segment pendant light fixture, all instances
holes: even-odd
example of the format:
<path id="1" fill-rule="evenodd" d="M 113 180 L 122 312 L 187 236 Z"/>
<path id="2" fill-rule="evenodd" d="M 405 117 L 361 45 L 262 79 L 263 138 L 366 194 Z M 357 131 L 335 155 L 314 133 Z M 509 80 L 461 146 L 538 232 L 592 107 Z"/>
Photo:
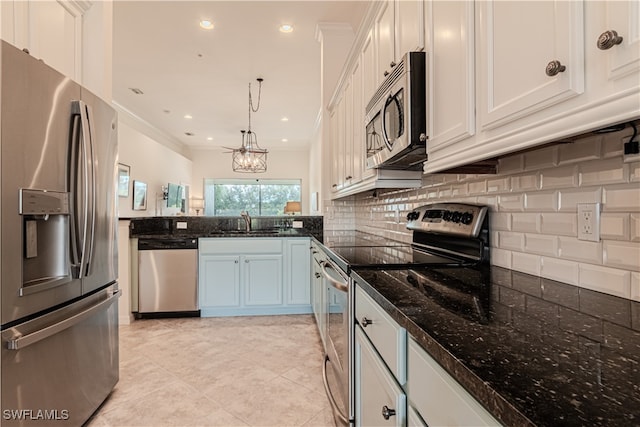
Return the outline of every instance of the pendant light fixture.
<path id="1" fill-rule="evenodd" d="M 258 102 L 254 109 L 252 100 L 251 87 L 249 83 L 249 99 L 248 122 L 248 126 L 247 130 L 241 130 L 242 136 L 242 143 L 241 148 L 231 149 L 232 157 L 232 168 L 234 172 L 251 173 L 262 173 L 267 171 L 267 156 L 268 150 L 259 147 L 256 134 L 251 129 L 251 113 L 258 111 L 260 104 L 262 78 L 258 78 L 259 87 Z"/>

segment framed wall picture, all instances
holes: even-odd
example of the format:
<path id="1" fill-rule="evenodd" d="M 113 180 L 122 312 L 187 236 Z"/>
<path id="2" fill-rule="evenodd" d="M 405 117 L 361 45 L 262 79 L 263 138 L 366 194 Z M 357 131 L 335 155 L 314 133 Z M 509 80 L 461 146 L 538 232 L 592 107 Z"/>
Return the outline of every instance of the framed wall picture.
<path id="1" fill-rule="evenodd" d="M 118 163 L 118 197 L 128 197 L 129 195 L 130 171 L 130 167 L 129 165 Z"/>
<path id="2" fill-rule="evenodd" d="M 139 181 L 133 181 L 133 210 L 147 210 L 147 184 L 143 182 Z"/>

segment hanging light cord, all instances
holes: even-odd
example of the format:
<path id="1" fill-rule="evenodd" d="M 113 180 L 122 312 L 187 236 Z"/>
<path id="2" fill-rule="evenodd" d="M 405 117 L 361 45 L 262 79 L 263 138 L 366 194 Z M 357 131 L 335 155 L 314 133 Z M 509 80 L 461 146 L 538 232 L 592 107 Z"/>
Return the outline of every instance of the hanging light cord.
<path id="1" fill-rule="evenodd" d="M 259 84 L 259 89 L 257 106 L 254 108 L 252 100 L 251 87 L 251 83 L 249 83 L 249 101 L 248 122 L 248 131 L 250 134 L 251 130 L 251 112 L 257 112 L 259 108 L 260 104 L 261 96 L 261 86 L 263 79 L 261 78 L 257 78 L 257 80 Z"/>

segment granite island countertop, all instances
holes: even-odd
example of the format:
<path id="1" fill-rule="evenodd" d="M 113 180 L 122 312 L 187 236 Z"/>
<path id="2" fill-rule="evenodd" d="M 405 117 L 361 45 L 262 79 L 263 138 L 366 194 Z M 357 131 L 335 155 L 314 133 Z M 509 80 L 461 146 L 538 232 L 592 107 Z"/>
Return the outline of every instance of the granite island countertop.
<path id="1" fill-rule="evenodd" d="M 445 309 L 402 279 L 407 270 L 389 271 L 357 269 L 354 278 L 409 334 L 492 414 L 506 426 L 640 426 L 640 303 L 493 266 L 491 272 L 489 322 L 483 324 Z"/>

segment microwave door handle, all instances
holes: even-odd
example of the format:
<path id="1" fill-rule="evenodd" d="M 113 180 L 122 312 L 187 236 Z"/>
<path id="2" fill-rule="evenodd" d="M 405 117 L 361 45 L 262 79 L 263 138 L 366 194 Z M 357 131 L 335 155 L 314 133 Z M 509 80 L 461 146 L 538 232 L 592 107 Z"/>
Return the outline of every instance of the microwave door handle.
<path id="1" fill-rule="evenodd" d="M 91 274 L 93 255 L 94 255 L 95 237 L 96 212 L 97 208 L 96 167 L 96 148 L 94 142 L 94 120 L 91 107 L 82 101 L 79 101 L 81 108 L 81 118 L 83 134 L 83 139 L 87 153 L 87 159 L 90 166 L 88 170 L 87 178 L 88 180 L 87 191 L 89 195 L 86 214 L 89 222 L 88 227 L 89 231 L 88 238 L 89 241 L 87 251 L 85 274 L 87 276 Z"/>
<path id="2" fill-rule="evenodd" d="M 385 102 L 383 108 L 381 112 L 382 132 L 382 136 L 383 140 L 389 151 L 393 150 L 392 149 L 392 144 L 388 137 L 388 135 L 385 117 L 386 113 L 386 109 L 393 97 L 390 95 Z"/>

